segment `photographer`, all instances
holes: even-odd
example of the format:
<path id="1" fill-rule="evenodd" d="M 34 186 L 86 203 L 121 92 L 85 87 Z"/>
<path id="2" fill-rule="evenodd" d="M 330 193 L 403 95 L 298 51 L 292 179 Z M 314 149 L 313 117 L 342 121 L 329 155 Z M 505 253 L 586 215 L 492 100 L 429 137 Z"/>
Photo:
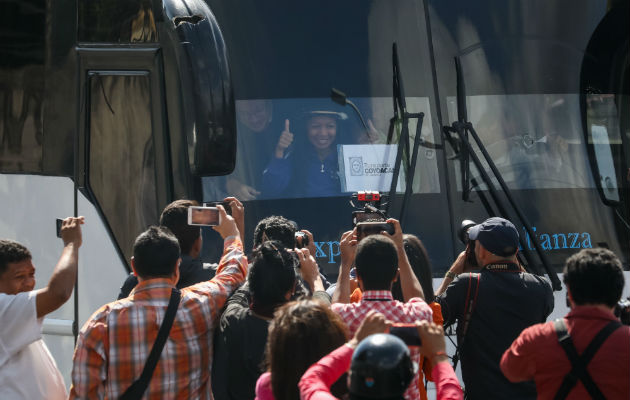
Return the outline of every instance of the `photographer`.
<path id="1" fill-rule="evenodd" d="M 511 222 L 502 218 L 493 217 L 468 229 L 468 250 L 460 254 L 447 273 L 438 291 L 436 301 L 441 305 L 445 327 L 457 322 L 457 336 L 458 344 L 457 357 L 462 356 L 462 375 L 468 399 L 536 399 L 536 389 L 533 382 L 515 384 L 508 381 L 500 371 L 499 362 L 502 354 L 522 330 L 534 324 L 543 322 L 553 309 L 553 296 L 550 282 L 545 278 L 525 272 L 518 263 L 517 254 L 519 243 L 518 231 Z M 463 273 L 473 268 L 467 260 L 472 256 L 475 264 L 482 269 L 477 273 Z"/>
<path id="2" fill-rule="evenodd" d="M 501 369 L 510 382 L 535 379 L 539 399 L 563 398 L 630 399 L 630 327 L 622 325 L 614 315 L 613 311 L 623 292 L 624 279 L 620 261 L 611 251 L 601 248 L 583 250 L 569 258 L 563 271 L 568 300 L 571 310 L 564 318 L 544 324 L 538 324 L 524 330 L 504 354 L 501 360 Z"/>
<path id="3" fill-rule="evenodd" d="M 81 225 L 84 221 L 83 217 L 64 219 L 60 232 L 64 247 L 60 258 L 47 285 L 35 291 L 35 269 L 30 251 L 21 244 L 8 240 L 0 240 L 0 399 L 65 399 L 67 395 L 63 379 L 51 355 L 41 337 L 43 320 L 45 316 L 62 306 L 71 296 L 77 276 L 78 250 L 82 243 Z"/>
<path id="4" fill-rule="evenodd" d="M 353 232 L 345 232 L 341 240 L 341 264 L 338 284 L 334 299 L 347 303 L 333 303 L 332 310 L 341 316 L 348 326 L 350 334 L 354 334 L 365 317 L 372 310 L 383 313 L 391 322 L 402 323 L 414 323 L 421 320 L 432 321 L 432 309 L 424 302 L 422 288 L 411 268 L 404 249 L 403 238 L 399 222 L 393 218 L 386 221 L 394 227 L 393 235 L 386 233 L 369 235 L 361 240 L 358 244 Z M 348 304 L 349 298 L 349 271 L 353 261 L 356 267 L 358 282 L 363 294 L 361 302 Z M 392 284 L 397 278 L 399 273 L 403 297 L 410 300 L 404 303 L 394 300 L 391 292 Z M 417 372 L 405 395 L 406 399 L 416 399 L 420 397 L 418 385 L 419 376 Z M 419 365 L 421 353 L 416 349 L 411 349 L 412 360 Z"/>

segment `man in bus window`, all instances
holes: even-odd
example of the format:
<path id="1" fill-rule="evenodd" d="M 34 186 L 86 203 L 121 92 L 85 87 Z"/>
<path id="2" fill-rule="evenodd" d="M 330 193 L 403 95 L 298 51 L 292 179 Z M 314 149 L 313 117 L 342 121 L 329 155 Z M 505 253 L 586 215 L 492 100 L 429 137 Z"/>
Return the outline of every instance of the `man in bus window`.
<path id="1" fill-rule="evenodd" d="M 630 399 L 630 326 L 622 326 L 613 311 L 623 292 L 624 278 L 620 260 L 611 251 L 601 248 L 583 250 L 567 259 L 563 275 L 571 311 L 562 319 L 544 324 L 538 324 L 524 330 L 502 357 L 501 368 L 506 377 L 512 382 L 535 379 L 539 399 L 564 398 L 591 398 Z M 569 372 L 579 373 L 568 357 L 564 348 L 569 342 L 581 359 L 585 356 L 587 348 L 594 346 L 599 335 L 599 348 L 593 347 L 592 357 L 586 364 L 585 377 L 575 380 L 568 379 Z M 559 323 L 565 327 L 566 335 L 559 333 L 555 326 Z"/>
<path id="2" fill-rule="evenodd" d="M 503 376 L 499 366 L 501 356 L 522 330 L 534 324 L 544 322 L 553 309 L 554 301 L 550 282 L 545 278 L 525 272 L 517 260 L 519 241 L 518 231 L 511 222 L 503 218 L 493 217 L 468 229 L 468 251 L 462 252 L 448 271 L 438 291 L 436 301 L 441 305 L 445 326 L 457 323 L 458 353 L 461 358 L 462 375 L 467 395 L 470 399 L 536 399 L 536 389 L 533 382 L 512 383 Z M 482 269 L 477 273 L 468 272 L 471 268 L 469 257 Z"/>
<path id="3" fill-rule="evenodd" d="M 80 225 L 84 222 L 83 217 L 65 219 L 62 224 L 60 233 L 64 246 L 61 256 L 47 285 L 43 288 L 35 290 L 35 269 L 30 251 L 24 246 L 11 240 L 0 240 L 0 399 L 42 399 L 61 400 L 67 397 L 64 382 L 55 362 L 42 339 L 42 326 L 44 317 L 62 306 L 71 297 L 77 274 L 78 250 L 82 243 L 82 238 Z"/>

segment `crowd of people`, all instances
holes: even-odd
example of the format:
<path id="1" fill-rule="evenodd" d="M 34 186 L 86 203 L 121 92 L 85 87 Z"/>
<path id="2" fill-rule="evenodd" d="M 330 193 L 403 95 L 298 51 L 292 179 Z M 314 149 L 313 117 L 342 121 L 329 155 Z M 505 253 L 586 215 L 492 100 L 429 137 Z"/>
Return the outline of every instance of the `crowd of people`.
<path id="1" fill-rule="evenodd" d="M 567 259 L 563 272 L 570 312 L 562 319 L 545 323 L 555 304 L 549 280 L 525 271 L 518 261 L 518 231 L 508 220 L 494 217 L 467 229 L 468 247 L 457 258 L 434 293 L 429 257 L 419 238 L 403 233 L 398 220 L 389 219 L 394 234 L 384 232 L 359 239 L 355 230 L 345 232 L 340 239 L 341 260 L 337 282 L 330 284 L 320 271 L 316 261 L 313 235 L 305 229 L 306 247 L 296 243 L 296 227 L 291 221 L 279 216 L 264 218 L 256 226 L 252 255 L 243 254 L 244 208 L 238 199 L 230 197 L 231 216 L 219 205 L 220 223 L 213 228 L 223 239 L 223 255 L 217 264 L 204 264 L 199 258 L 203 244 L 199 226 L 187 225 L 187 210 L 197 202 L 178 199 L 163 209 L 159 226 L 150 227 L 135 239 L 131 264 L 133 272 L 123 284 L 118 299 L 98 309 L 81 328 L 74 353 L 69 394 L 50 353 L 41 339 L 43 318 L 70 299 L 76 277 L 83 218 L 66 218 L 60 228 L 64 249 L 48 285 L 35 291 L 34 268 L 29 250 L 12 240 L 0 240 L 0 398 L 5 399 L 254 399 L 264 400 L 385 399 L 427 399 L 426 381 L 434 381 L 437 399 L 499 399 L 630 398 L 630 327 L 622 325 L 612 311 L 622 295 L 624 280 L 621 262 L 611 251 L 601 248 L 583 250 Z M 457 324 L 457 353 L 451 357 L 447 354 L 443 327 Z M 459 382 L 452 365 L 461 360 L 463 382 Z"/>

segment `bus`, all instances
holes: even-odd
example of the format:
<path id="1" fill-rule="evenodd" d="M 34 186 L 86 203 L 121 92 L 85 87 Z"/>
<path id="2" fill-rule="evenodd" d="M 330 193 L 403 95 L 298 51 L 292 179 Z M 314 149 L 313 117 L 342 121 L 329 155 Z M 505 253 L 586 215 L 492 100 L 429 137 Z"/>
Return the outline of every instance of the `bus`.
<path id="1" fill-rule="evenodd" d="M 322 0 L 315 2 L 235 0 L 87 0 L 81 1 L 7 0 L 0 3 L 0 236 L 20 241 L 32 250 L 39 286 L 49 278 L 62 246 L 54 233 L 55 219 L 71 215 L 87 216 L 75 298 L 44 321 L 45 339 L 68 383 L 76 331 L 99 306 L 114 299 L 127 273 L 133 239 L 149 225 L 157 223 L 161 208 L 178 197 L 211 203 L 232 194 L 244 202 L 246 211 L 246 250 L 250 251 L 254 226 L 263 216 L 283 215 L 314 234 L 316 258 L 323 272 L 334 282 L 338 271 L 340 234 L 352 228 L 351 181 L 367 171 L 398 171 L 401 182 L 377 187 L 389 194 L 388 215 L 400 219 L 405 232 L 419 236 L 429 252 L 436 284 L 464 246 L 456 237 L 462 220 L 481 221 L 494 214 L 510 218 L 522 233 L 521 252 L 530 254 L 528 269 L 557 279 L 566 258 L 583 248 L 608 247 L 620 257 L 627 272 L 630 264 L 630 89 L 628 0 L 480 0 Z M 217 234 L 205 229 L 203 259 L 216 262 L 221 248 Z M 403 148 L 398 163 L 384 159 L 388 146 Z M 554 315 L 565 314 L 564 291 L 558 290 Z M 344 159 L 352 145 L 363 153 Z"/>

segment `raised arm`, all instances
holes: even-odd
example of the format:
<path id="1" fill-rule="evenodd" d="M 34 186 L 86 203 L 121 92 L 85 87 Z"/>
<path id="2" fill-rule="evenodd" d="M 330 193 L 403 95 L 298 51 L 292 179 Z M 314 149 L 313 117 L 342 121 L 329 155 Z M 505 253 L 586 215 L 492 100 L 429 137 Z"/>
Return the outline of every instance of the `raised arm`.
<path id="1" fill-rule="evenodd" d="M 77 274 L 78 260 L 78 250 L 82 243 L 81 225 L 84 223 L 84 217 L 71 217 L 65 219 L 62 224 L 61 231 L 61 235 L 64 245 L 62 254 L 55 268 L 47 286 L 37 291 L 36 298 L 36 303 L 37 317 L 41 318 L 62 306 L 70 297 L 74 288 Z"/>
<path id="2" fill-rule="evenodd" d="M 395 230 L 393 235 L 390 236 L 396 245 L 398 256 L 399 276 L 403 297 L 405 301 L 409 301 L 412 298 L 420 298 L 424 299 L 424 295 L 421 284 L 415 275 L 408 260 L 404 247 L 403 236 L 399 221 L 392 219 L 388 219 L 387 222 L 393 224 Z M 385 231 L 384 235 L 388 235 Z"/>
<path id="3" fill-rule="evenodd" d="M 356 239 L 356 229 L 343 233 L 340 242 L 341 262 L 336 286 L 332 298 L 332 303 L 350 303 L 350 298 L 351 294 L 350 289 L 350 271 L 354 262 L 356 251 L 357 240 Z"/>

